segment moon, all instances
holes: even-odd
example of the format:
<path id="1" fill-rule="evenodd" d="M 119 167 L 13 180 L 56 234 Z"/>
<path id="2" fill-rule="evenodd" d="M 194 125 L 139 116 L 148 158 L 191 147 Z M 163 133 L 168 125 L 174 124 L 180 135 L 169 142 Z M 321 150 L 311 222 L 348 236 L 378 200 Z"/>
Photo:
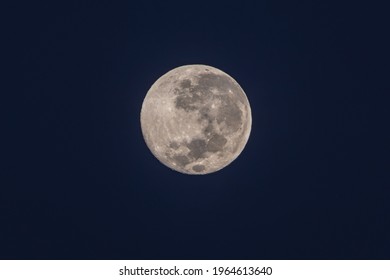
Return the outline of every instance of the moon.
<path id="1" fill-rule="evenodd" d="M 144 140 L 152 153 L 161 163 L 174 170 L 186 174 L 197 174 L 201 175 L 215 172 L 225 167 L 235 160 L 243 150 L 249 138 L 252 122 L 250 105 L 246 95 L 241 87 L 231 76 L 216 68 L 205 65 L 186 65 L 174 69 L 161 76 L 151 87 L 147 93 L 142 105 L 141 114 L 141 127 Z"/>

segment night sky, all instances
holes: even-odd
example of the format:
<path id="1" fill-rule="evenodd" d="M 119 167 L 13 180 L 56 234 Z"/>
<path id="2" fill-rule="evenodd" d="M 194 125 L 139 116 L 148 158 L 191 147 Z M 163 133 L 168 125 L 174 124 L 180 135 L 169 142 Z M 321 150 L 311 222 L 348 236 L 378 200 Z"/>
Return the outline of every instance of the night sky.
<path id="1" fill-rule="evenodd" d="M 210 1 L 81 1 L 15 2 L 8 4 L 3 22 L 2 44 L 6 47 L 1 95 L 3 100 L 1 137 L 0 228 L 0 259 L 390 259 L 389 108 L 389 65 L 386 60 L 388 33 L 386 8 L 359 1 L 226 1 Z M 214 66 L 234 77 L 246 93 L 252 108 L 252 133 L 242 154 L 231 164 L 219 172 L 202 176 L 189 176 L 173 171 L 160 163 L 151 153 L 143 140 L 140 124 L 140 112 L 143 99 L 152 84 L 167 71 L 185 64 L 204 64 Z"/>

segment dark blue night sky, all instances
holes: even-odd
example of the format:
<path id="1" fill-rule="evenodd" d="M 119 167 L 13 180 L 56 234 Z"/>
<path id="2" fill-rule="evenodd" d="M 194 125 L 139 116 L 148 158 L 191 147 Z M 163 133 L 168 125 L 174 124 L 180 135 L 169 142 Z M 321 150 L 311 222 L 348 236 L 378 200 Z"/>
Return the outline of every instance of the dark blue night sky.
<path id="1" fill-rule="evenodd" d="M 6 117 L 1 134 L 3 140 L 0 194 L 0 259 L 390 259 L 389 119 L 387 115 L 389 98 L 388 67 L 386 60 L 388 33 L 385 8 L 358 1 L 232 1 L 176 1 L 54 1 L 13 3 L 7 6 L 2 42 L 6 47 L 6 73 L 1 92 Z M 207 176 L 189 176 L 172 171 L 157 161 L 145 145 L 140 128 L 140 111 L 144 96 L 156 79 L 171 69 L 186 64 L 205 64 L 219 68 L 235 78 L 245 91 L 251 104 L 253 121 L 251 137 L 241 156 L 225 169 Z"/>

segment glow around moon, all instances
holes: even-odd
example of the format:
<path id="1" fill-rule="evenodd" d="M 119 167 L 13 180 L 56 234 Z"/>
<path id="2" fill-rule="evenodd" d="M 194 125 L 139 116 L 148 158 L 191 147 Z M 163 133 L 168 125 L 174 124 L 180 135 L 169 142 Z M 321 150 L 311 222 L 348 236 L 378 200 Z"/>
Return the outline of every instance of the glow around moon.
<path id="1" fill-rule="evenodd" d="M 237 158 L 244 148 L 249 138 L 251 127 L 251 109 L 247 98 L 243 90 L 234 79 L 222 71 L 213 67 L 204 65 L 188 65 L 173 69 L 158 79 L 152 86 L 145 97 L 141 111 L 141 127 L 145 142 L 155 157 L 162 163 L 172 169 L 185 174 L 208 174 L 224 168 Z"/>

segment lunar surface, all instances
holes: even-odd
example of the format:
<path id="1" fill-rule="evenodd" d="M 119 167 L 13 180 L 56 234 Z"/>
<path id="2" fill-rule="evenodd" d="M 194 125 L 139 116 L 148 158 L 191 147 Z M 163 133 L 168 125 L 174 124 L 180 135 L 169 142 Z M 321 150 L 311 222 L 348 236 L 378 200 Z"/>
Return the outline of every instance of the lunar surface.
<path id="1" fill-rule="evenodd" d="M 141 128 L 146 144 L 156 158 L 162 163 L 172 169 L 185 174 L 208 174 L 224 168 L 237 158 L 244 148 L 249 138 L 251 127 L 251 109 L 247 98 L 243 90 L 234 79 L 222 71 L 213 67 L 204 65 L 187 65 L 173 69 L 158 79 L 152 86 L 144 99 L 141 111 Z"/>

